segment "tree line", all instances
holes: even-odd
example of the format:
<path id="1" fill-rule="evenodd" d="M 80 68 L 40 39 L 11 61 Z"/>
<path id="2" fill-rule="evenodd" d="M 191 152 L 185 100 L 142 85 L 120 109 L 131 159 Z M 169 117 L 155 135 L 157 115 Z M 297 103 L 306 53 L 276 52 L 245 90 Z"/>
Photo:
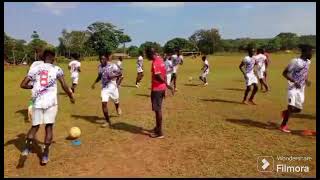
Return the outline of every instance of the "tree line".
<path id="1" fill-rule="evenodd" d="M 46 48 L 53 48 L 57 52 L 58 56 L 63 56 L 69 58 L 72 53 L 78 53 L 82 57 L 95 56 L 104 51 L 117 52 L 126 53 L 133 57 L 136 57 L 143 52 L 146 47 L 152 47 L 161 53 L 170 53 L 176 50 L 201 52 L 203 54 L 213 54 L 217 52 L 238 52 L 244 50 L 249 46 L 255 48 L 263 48 L 270 52 L 286 50 L 292 50 L 297 49 L 299 44 L 303 43 L 313 45 L 311 46 L 316 47 L 316 35 L 306 35 L 298 36 L 297 34 L 288 32 L 283 32 L 272 38 L 262 39 L 243 38 L 233 39 L 222 39 L 219 30 L 215 28 L 207 29 L 201 29 L 194 32 L 190 37 L 186 38 L 177 37 L 167 41 L 162 47 L 159 43 L 147 41 L 138 46 L 132 46 L 126 47 L 126 43 L 133 41 L 130 36 L 124 33 L 124 30 L 117 27 L 111 23 L 97 21 L 88 26 L 86 30 L 78 30 L 69 32 L 65 29 L 63 29 L 59 38 L 59 45 L 55 47 L 40 38 L 39 34 L 35 30 L 31 35 L 31 41 L 28 43 L 24 40 L 15 39 L 9 36 L 4 31 L 4 52 L 5 60 L 10 63 L 17 64 L 27 61 L 29 63 L 35 60 L 39 52 Z"/>

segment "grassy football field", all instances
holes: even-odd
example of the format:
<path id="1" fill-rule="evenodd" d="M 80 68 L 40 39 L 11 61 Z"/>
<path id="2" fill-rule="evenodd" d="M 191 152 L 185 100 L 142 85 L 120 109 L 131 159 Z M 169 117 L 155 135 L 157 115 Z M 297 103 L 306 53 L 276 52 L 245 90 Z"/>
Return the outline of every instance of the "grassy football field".
<path id="1" fill-rule="evenodd" d="M 279 131 L 278 127 L 281 122 L 280 111 L 287 107 L 287 82 L 281 75 L 283 70 L 290 60 L 299 54 L 271 54 L 271 63 L 268 73 L 268 82 L 271 88 L 269 93 L 258 92 L 255 99 L 257 106 L 241 104 L 245 85 L 243 77 L 238 66 L 244 54 L 223 55 L 209 56 L 210 70 L 207 87 L 203 87 L 198 79 L 202 65 L 200 57 L 196 59 L 186 58 L 178 73 L 178 92 L 173 96 L 167 95 L 163 105 L 164 131 L 165 139 L 151 139 L 144 130 L 152 129 L 155 124 L 154 114 L 151 110 L 150 95 L 150 61 L 144 60 L 145 76 L 139 89 L 135 88 L 136 66 L 134 59 L 124 60 L 123 64 L 125 77 L 120 88 L 120 101 L 123 114 L 118 118 L 113 103 L 109 105 L 111 120 L 114 124 L 113 128 L 100 128 L 103 118 L 100 97 L 100 83 L 92 91 L 91 86 L 96 77 L 98 61 L 82 62 L 79 83 L 75 93 L 76 103 L 71 105 L 68 98 L 59 85 L 58 99 L 59 103 L 59 109 L 54 130 L 54 142 L 51 147 L 50 156 L 50 162 L 44 167 L 39 165 L 39 148 L 35 148 L 33 153 L 29 155 L 23 168 L 16 169 L 26 134 L 31 125 L 27 120 L 27 107 L 31 92 L 18 87 L 28 70 L 26 66 L 4 68 L 4 175 L 11 177 L 20 176 L 27 177 L 34 176 L 71 177 L 75 176 L 96 177 L 250 177 L 316 177 L 316 137 L 302 136 L 301 131 L 316 128 L 316 57 L 313 57 L 309 73 L 309 78 L 312 82 L 311 86 L 306 88 L 304 108 L 302 112 L 291 119 L 289 123 L 292 133 L 286 134 Z M 258 156 L 273 156 L 274 163 L 278 163 L 277 156 L 301 156 L 312 157 L 310 161 L 290 162 L 292 164 L 309 166 L 311 172 L 305 173 L 259 172 L 257 168 L 257 160 Z M 72 146 L 70 140 L 66 139 L 69 129 L 74 126 L 79 126 L 82 132 L 80 146 Z M 71 82 L 70 73 L 67 69 L 67 64 L 58 64 L 63 68 L 67 82 Z M 37 136 L 40 146 L 43 141 L 45 128 L 41 127 Z M 190 76 L 194 79 L 189 81 Z"/>

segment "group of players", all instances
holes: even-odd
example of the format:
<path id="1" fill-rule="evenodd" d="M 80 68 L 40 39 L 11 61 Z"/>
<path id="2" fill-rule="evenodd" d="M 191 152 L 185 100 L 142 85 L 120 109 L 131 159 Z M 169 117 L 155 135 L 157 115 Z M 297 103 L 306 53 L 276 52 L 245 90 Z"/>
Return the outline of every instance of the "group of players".
<path id="1" fill-rule="evenodd" d="M 21 88 L 28 89 L 32 89 L 32 125 L 27 135 L 25 143 L 25 147 L 21 155 L 26 156 L 30 153 L 36 134 L 41 124 L 45 124 L 45 137 L 43 154 L 41 164 L 46 165 L 49 160 L 49 148 L 51 144 L 53 135 L 53 127 L 58 109 L 57 94 L 57 85 L 56 81 L 58 80 L 72 103 L 75 103 L 74 94 L 79 78 L 80 68 L 81 64 L 77 55 L 73 54 L 72 59 L 68 66 L 71 73 L 72 85 L 70 89 L 65 81 L 63 70 L 58 66 L 53 64 L 55 57 L 55 52 L 50 50 L 45 50 L 40 61 L 35 61 L 30 67 L 28 74 L 21 83 Z M 173 54 L 164 55 L 162 57 L 152 48 L 147 48 L 145 51 L 146 58 L 152 62 L 151 67 L 151 99 L 152 109 L 155 113 L 156 125 L 151 131 L 150 137 L 155 138 L 163 138 L 164 136 L 162 129 L 162 102 L 168 88 L 171 92 L 173 96 L 177 89 L 176 83 L 177 79 L 178 66 L 183 64 L 183 56 L 177 51 Z M 289 84 L 288 99 L 289 99 L 288 108 L 282 112 L 283 117 L 283 121 L 280 128 L 283 132 L 290 132 L 287 125 L 290 115 L 301 111 L 304 100 L 304 91 L 305 85 L 309 85 L 308 76 L 308 71 L 312 54 L 312 48 L 306 44 L 301 47 L 301 56 L 292 60 L 292 61 L 284 71 L 283 76 L 287 79 Z M 91 88 L 95 89 L 95 84 L 101 81 L 102 85 L 101 95 L 102 107 L 103 113 L 106 121 L 101 127 L 113 126 L 109 117 L 107 104 L 111 98 L 115 105 L 118 116 L 122 113 L 120 106 L 119 95 L 119 88 L 123 78 L 122 58 L 116 63 L 112 63 L 112 53 L 108 51 L 99 54 L 100 64 L 98 67 L 98 75 Z M 252 86 L 253 90 L 248 102 L 255 105 L 253 100 L 258 88 L 257 84 L 258 82 L 255 72 L 256 69 L 260 82 L 267 92 L 269 88 L 266 82 L 266 68 L 268 64 L 268 58 L 265 54 L 262 49 L 258 49 L 257 54 L 254 56 L 254 49 L 248 48 L 248 55 L 244 58 L 239 67 L 243 74 L 247 86 L 244 96 L 243 103 L 247 104 L 247 98 Z M 141 52 L 137 62 L 137 70 L 136 87 L 139 88 L 143 75 L 144 70 L 143 65 L 143 53 Z M 205 55 L 202 58 L 203 63 L 202 72 L 199 78 L 204 83 L 204 87 L 208 85 L 207 78 L 209 71 L 209 64 Z"/>

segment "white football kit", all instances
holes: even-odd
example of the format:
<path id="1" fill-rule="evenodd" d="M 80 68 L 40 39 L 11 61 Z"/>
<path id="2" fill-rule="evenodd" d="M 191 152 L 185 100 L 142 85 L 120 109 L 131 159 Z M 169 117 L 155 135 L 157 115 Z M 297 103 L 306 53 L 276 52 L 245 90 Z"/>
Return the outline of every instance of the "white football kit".
<path id="1" fill-rule="evenodd" d="M 143 57 L 141 56 L 139 56 L 137 60 L 137 72 L 139 73 L 143 72 Z"/>
<path id="2" fill-rule="evenodd" d="M 171 79 L 173 71 L 173 65 L 171 60 L 167 59 L 164 63 L 165 63 L 166 71 L 166 76 L 167 84 L 170 85 L 171 83 Z"/>
<path id="3" fill-rule="evenodd" d="M 173 56 L 172 54 L 172 59 L 173 69 L 173 73 L 177 73 L 178 70 L 179 60 L 178 56 L 175 54 Z"/>
<path id="4" fill-rule="evenodd" d="M 203 77 L 203 78 L 207 76 L 209 73 L 209 64 L 207 58 L 204 62 L 203 67 L 203 73 L 202 71 L 201 77 Z"/>
<path id="5" fill-rule="evenodd" d="M 292 60 L 288 66 L 288 70 L 289 74 L 294 81 L 299 83 L 301 87 L 302 88 L 297 88 L 292 81 L 288 81 L 288 104 L 297 108 L 302 109 L 305 97 L 304 92 L 305 87 L 307 78 L 308 76 L 308 72 L 311 61 L 310 60 L 304 61 L 304 60 L 300 58 L 296 58 Z"/>
<path id="6" fill-rule="evenodd" d="M 79 73 L 78 68 L 80 68 L 81 64 L 80 62 L 76 60 L 72 60 L 69 64 L 69 65 L 71 68 L 70 70 L 72 82 L 74 84 L 78 84 L 79 77 Z"/>
<path id="7" fill-rule="evenodd" d="M 257 78 L 254 73 L 255 60 L 251 57 L 247 56 L 243 59 L 243 63 L 245 64 L 245 69 L 246 73 L 245 74 L 247 78 L 246 81 L 246 86 L 249 86 L 253 84 L 257 84 L 258 82 Z"/>
<path id="8" fill-rule="evenodd" d="M 266 69 L 265 64 L 267 60 L 267 57 L 263 54 L 260 54 L 256 55 L 253 57 L 255 60 L 257 64 L 257 68 L 258 66 L 257 71 L 258 77 L 259 79 L 263 79 L 264 78 L 264 74 Z"/>
<path id="9" fill-rule="evenodd" d="M 49 124 L 54 123 L 58 108 L 57 93 L 57 84 L 56 82 L 58 78 L 63 76 L 63 72 L 61 68 L 55 65 L 48 63 L 43 63 L 36 66 L 29 70 L 28 75 L 29 79 L 34 82 L 32 92 L 33 109 L 32 114 L 32 125 L 34 126 L 42 124 Z"/>
<path id="10" fill-rule="evenodd" d="M 101 75 L 102 87 L 101 94 L 102 102 L 108 102 L 110 97 L 115 103 L 119 103 L 119 93 L 117 85 L 116 78 L 111 78 L 111 76 L 122 74 L 120 69 L 116 64 L 110 63 L 108 62 L 106 66 L 102 67 L 103 66 L 99 65 L 99 74 Z"/>

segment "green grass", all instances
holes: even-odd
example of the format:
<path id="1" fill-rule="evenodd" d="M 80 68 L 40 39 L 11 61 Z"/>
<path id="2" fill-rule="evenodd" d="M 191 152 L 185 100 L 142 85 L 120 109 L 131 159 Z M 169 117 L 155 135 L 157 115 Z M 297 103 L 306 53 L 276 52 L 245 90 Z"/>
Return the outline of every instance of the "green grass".
<path id="1" fill-rule="evenodd" d="M 27 108 L 30 91 L 21 89 L 19 85 L 27 71 L 27 67 L 15 67 L 5 68 L 4 75 L 4 143 L 4 176 L 73 176 L 126 177 L 130 176 L 139 177 L 285 177 L 316 177 L 316 137 L 307 137 L 296 134 L 283 134 L 267 123 L 280 123 L 280 111 L 287 106 L 287 81 L 281 76 L 282 71 L 287 64 L 297 54 L 271 54 L 272 63 L 270 67 L 268 81 L 272 91 L 267 94 L 258 92 L 256 96 L 257 106 L 247 106 L 240 104 L 245 86 L 241 73 L 237 67 L 244 54 L 232 54 L 227 56 L 221 55 L 209 57 L 210 66 L 209 83 L 208 87 L 196 86 L 189 86 L 200 84 L 198 78 L 202 64 L 199 57 L 197 60 L 186 58 L 184 65 L 179 68 L 178 85 L 179 90 L 174 97 L 168 96 L 164 102 L 164 130 L 166 138 L 161 140 L 153 139 L 140 133 L 141 128 L 152 129 L 155 123 L 149 97 L 150 91 L 150 62 L 145 61 L 145 74 L 141 88 L 129 87 L 134 85 L 136 75 L 135 60 L 124 60 L 124 75 L 123 86 L 120 90 L 120 100 L 123 113 L 121 117 L 110 118 L 116 125 L 116 129 L 103 128 L 94 120 L 103 118 L 100 99 L 100 84 L 92 91 L 90 87 L 97 74 L 98 61 L 82 62 L 79 85 L 76 91 L 76 104 L 71 104 L 67 96 L 63 94 L 58 95 L 59 105 L 59 110 L 54 131 L 54 137 L 49 164 L 45 167 L 39 166 L 39 160 L 36 154 L 30 154 L 23 169 L 16 169 L 25 135 L 31 124 L 24 122 L 24 113 Z M 261 173 L 257 171 L 257 156 L 279 156 L 281 155 L 294 156 L 312 156 L 312 162 L 302 162 L 298 165 L 307 165 L 311 168 L 309 173 Z M 293 130 L 315 129 L 316 103 L 316 57 L 313 57 L 309 77 L 313 84 L 305 90 L 306 97 L 303 111 L 301 116 L 290 119 L 289 126 Z M 66 138 L 69 129 L 75 125 L 82 129 L 81 143 L 81 147 L 73 147 Z M 59 64 L 64 70 L 67 81 L 70 85 L 70 74 L 67 69 L 67 64 Z M 41 127 L 37 137 L 43 143 L 44 131 Z M 112 116 L 116 116 L 114 105 L 110 103 L 109 108 Z M 193 77 L 192 82 L 188 81 L 189 77 Z M 59 92 L 63 92 L 59 84 Z"/>

